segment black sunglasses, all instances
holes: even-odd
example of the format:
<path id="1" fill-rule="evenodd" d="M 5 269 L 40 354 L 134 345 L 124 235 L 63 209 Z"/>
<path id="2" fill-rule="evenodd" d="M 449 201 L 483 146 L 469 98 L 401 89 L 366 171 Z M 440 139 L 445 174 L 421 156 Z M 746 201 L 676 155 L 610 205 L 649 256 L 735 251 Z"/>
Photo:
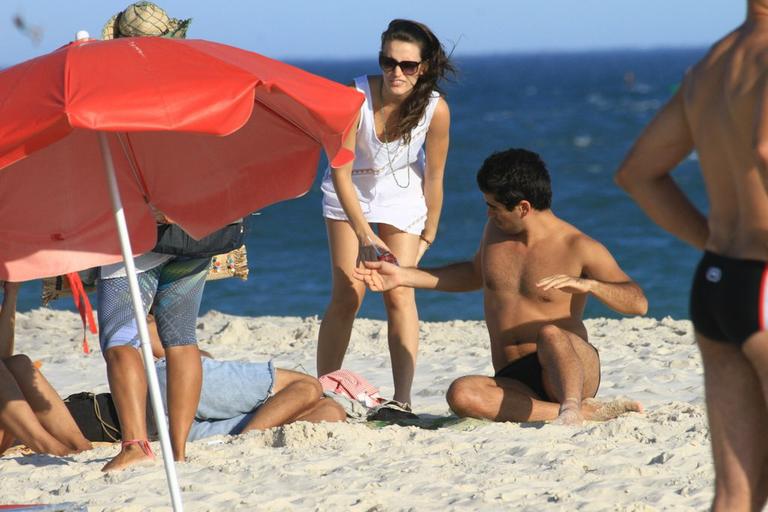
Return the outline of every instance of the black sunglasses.
<path id="1" fill-rule="evenodd" d="M 382 70 L 386 72 L 391 72 L 397 67 L 399 67 L 404 75 L 412 75 L 417 74 L 421 61 L 398 61 L 381 53 L 379 55 L 379 65 Z"/>

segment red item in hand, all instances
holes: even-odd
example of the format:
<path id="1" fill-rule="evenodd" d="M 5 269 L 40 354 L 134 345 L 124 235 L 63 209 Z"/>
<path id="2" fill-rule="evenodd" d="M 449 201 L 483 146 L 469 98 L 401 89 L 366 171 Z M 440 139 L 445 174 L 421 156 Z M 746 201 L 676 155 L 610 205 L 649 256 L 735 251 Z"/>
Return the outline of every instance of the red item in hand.
<path id="1" fill-rule="evenodd" d="M 377 259 L 380 261 L 384 261 L 395 265 L 399 265 L 398 261 L 394 254 L 388 251 L 383 251 L 378 255 Z"/>

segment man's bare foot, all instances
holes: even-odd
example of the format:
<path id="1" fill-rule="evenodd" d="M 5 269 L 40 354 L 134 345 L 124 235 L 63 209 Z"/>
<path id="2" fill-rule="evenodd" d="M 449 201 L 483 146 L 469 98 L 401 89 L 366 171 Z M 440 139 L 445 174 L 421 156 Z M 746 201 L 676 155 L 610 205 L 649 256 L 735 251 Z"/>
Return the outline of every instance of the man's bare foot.
<path id="1" fill-rule="evenodd" d="M 643 407 L 639 402 L 626 399 L 618 399 L 606 402 L 602 402 L 595 399 L 590 398 L 582 400 L 580 406 L 575 399 L 566 399 L 561 406 L 558 417 L 551 422 L 551 424 L 560 425 L 579 425 L 584 423 L 584 421 L 605 421 L 616 418 L 624 413 L 633 412 L 643 412 Z"/>
<path id="2" fill-rule="evenodd" d="M 582 412 L 581 400 L 574 398 L 568 398 L 563 401 L 560 408 L 558 417 L 552 421 L 553 424 L 560 425 L 579 425 L 583 423 L 585 418 Z"/>
<path id="3" fill-rule="evenodd" d="M 586 420 L 597 421 L 604 421 L 612 419 L 629 412 L 643 412 L 643 406 L 638 402 L 633 400 L 623 399 L 619 399 L 603 402 L 590 398 L 582 401 L 582 406 L 581 410 L 583 415 Z"/>
<path id="4" fill-rule="evenodd" d="M 102 471 L 107 472 L 121 470 L 134 465 L 143 464 L 147 464 L 154 461 L 154 457 L 151 453 L 146 453 L 142 447 L 138 445 L 129 445 L 127 446 L 123 446 L 120 453 L 116 456 L 102 468 Z"/>

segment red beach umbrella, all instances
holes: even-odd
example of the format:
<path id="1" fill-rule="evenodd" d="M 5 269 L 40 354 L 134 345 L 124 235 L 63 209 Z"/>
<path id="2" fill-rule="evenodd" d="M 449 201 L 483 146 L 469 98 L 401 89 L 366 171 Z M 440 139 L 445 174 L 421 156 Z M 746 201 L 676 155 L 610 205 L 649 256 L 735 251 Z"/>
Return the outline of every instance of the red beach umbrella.
<path id="1" fill-rule="evenodd" d="M 84 39 L 0 72 L 0 279 L 20 281 L 66 273 L 125 259 L 142 344 L 142 351 L 174 509 L 181 510 L 181 501 L 145 321 L 131 256 L 151 250 L 155 242 L 156 227 L 150 204 L 198 238 L 271 203 L 305 194 L 312 184 L 322 148 L 334 167 L 349 162 L 354 156 L 341 145 L 354 122 L 363 97 L 344 86 L 252 52 L 208 41 L 141 37 L 100 41 Z"/>
<path id="2" fill-rule="evenodd" d="M 77 41 L 48 54 L 0 71 L 0 279 L 23 280 L 56 275 L 120 260 L 118 237 L 110 220 L 112 211 L 99 143 L 100 134 L 105 135 L 111 152 L 135 254 L 148 251 L 154 244 L 155 223 L 146 203 L 151 203 L 195 237 L 202 237 L 227 223 L 274 202 L 303 195 L 313 183 L 321 148 L 337 167 L 353 157 L 340 146 L 355 117 L 363 97 L 344 86 L 252 52 L 208 41 L 144 37 Z"/>

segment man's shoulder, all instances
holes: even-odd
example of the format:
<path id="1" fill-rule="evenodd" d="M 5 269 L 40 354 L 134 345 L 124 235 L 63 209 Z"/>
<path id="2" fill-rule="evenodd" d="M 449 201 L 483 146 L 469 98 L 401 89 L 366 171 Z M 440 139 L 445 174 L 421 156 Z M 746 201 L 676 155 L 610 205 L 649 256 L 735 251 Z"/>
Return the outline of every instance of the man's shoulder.
<path id="1" fill-rule="evenodd" d="M 738 31 L 733 31 L 710 45 L 705 54 L 685 71 L 680 86 L 683 91 L 690 89 L 697 82 L 701 79 L 709 76 L 714 66 L 717 66 L 722 63 L 723 55 L 729 51 L 736 43 L 738 35 Z"/>
<path id="2" fill-rule="evenodd" d="M 592 239 L 579 228 L 573 224 L 560 217 L 555 216 L 557 220 L 556 229 L 556 233 L 561 243 L 567 244 L 573 246 Z"/>
<path id="3" fill-rule="evenodd" d="M 759 65 L 768 65 L 768 30 L 754 31 L 745 35 L 743 28 L 739 27 L 713 43 L 702 57 L 686 71 L 683 87 L 689 81 L 708 76 L 713 69 L 717 69 L 730 61 L 731 56 L 736 56 L 740 66 L 745 60 L 752 61 Z"/>
<path id="4" fill-rule="evenodd" d="M 581 256 L 603 246 L 598 241 L 590 236 L 574 225 L 561 218 L 557 217 L 557 222 L 552 228 L 552 232 L 541 247 L 559 254 L 568 255 L 568 258 L 582 259 Z"/>
<path id="5" fill-rule="evenodd" d="M 563 244 L 567 245 L 570 251 L 574 254 L 581 254 L 588 253 L 598 248 L 603 248 L 604 246 L 601 242 L 585 233 L 575 226 L 566 222 L 563 223 L 567 226 L 563 231 L 562 236 Z"/>
<path id="6" fill-rule="evenodd" d="M 741 32 L 740 33 L 741 28 L 737 28 L 711 44 L 702 58 L 694 64 L 694 69 L 699 68 L 704 68 L 720 60 L 724 54 L 736 47 L 738 47 L 742 44 L 743 38 Z"/>

